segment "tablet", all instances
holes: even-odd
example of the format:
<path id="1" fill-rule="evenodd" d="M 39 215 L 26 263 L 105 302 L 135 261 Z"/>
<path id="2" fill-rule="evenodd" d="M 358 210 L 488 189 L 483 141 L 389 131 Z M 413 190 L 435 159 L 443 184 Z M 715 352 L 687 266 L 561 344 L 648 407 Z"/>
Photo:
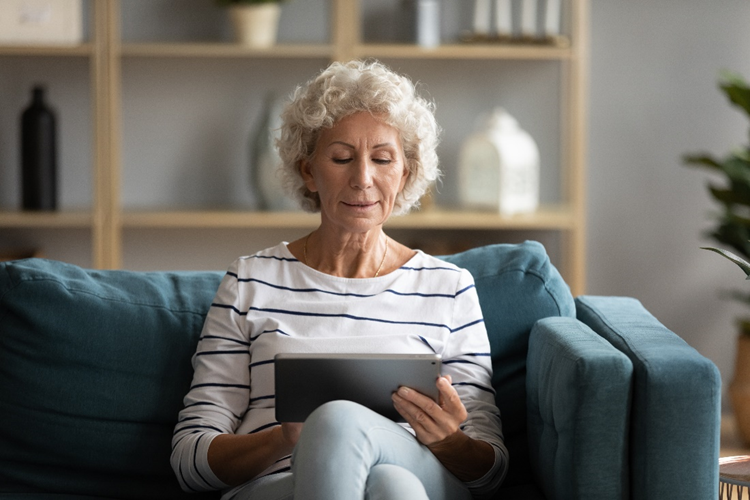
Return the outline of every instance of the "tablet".
<path id="1" fill-rule="evenodd" d="M 403 423 L 403 419 L 393 406 L 391 396 L 401 385 L 412 388 L 438 401 L 436 382 L 440 375 L 441 357 L 436 354 L 312 354 L 280 353 L 275 356 L 275 381 L 276 419 L 280 422 L 304 422 L 309 414 L 325 402 L 336 400 L 350 400 L 361 404 L 395 421 Z"/>

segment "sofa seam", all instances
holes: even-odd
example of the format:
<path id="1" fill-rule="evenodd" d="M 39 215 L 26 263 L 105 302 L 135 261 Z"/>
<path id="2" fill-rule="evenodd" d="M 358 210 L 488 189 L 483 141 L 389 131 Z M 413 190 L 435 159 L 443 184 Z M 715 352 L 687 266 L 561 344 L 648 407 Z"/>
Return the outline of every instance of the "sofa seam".
<path id="1" fill-rule="evenodd" d="M 151 307 L 151 308 L 162 309 L 174 312 L 196 314 L 204 316 L 206 312 L 185 308 L 176 308 L 172 309 L 165 305 L 140 301 L 124 300 L 95 293 L 91 291 L 67 285 L 60 280 L 48 277 L 28 277 L 21 279 L 0 296 L 0 302 L 2 302 L 7 292 L 14 290 L 23 284 L 29 282 L 41 282 L 43 281 L 57 284 L 66 290 L 87 295 L 111 302 L 120 302 L 126 304 Z"/>
<path id="2" fill-rule="evenodd" d="M 624 338 L 620 333 L 615 330 L 607 319 L 590 305 L 583 303 L 582 306 L 591 314 L 601 321 L 621 339 L 625 342 L 632 351 L 632 346 Z M 643 484 L 650 484 L 651 480 L 650 478 L 651 460 L 648 461 L 643 469 L 645 476 Z M 633 428 L 636 423 L 631 414 L 628 439 L 631 440 L 633 435 Z M 644 426 L 644 442 L 649 442 L 651 433 L 648 426 Z M 649 384 L 645 383 L 643 386 L 646 393 L 644 396 L 648 400 L 650 397 Z M 633 377 L 635 377 L 635 363 L 633 363 Z M 629 462 L 632 470 L 636 469 L 635 468 L 630 460 Z M 635 380 L 632 381 L 633 389 L 635 389 Z M 650 363 L 646 362 L 644 364 L 650 367 Z M 631 413 L 632 411 L 632 395 L 631 397 Z M 649 370 L 643 370 L 647 374 Z"/>
<path id="3" fill-rule="evenodd" d="M 475 278 L 475 281 L 482 279 L 490 278 L 503 275 L 504 274 L 520 272 L 526 275 L 530 275 L 536 278 L 542 283 L 547 294 L 553 301 L 557 310 L 559 316 L 562 312 L 562 308 L 556 295 L 551 290 L 549 286 L 549 279 L 545 279 L 542 272 L 536 269 L 532 269 L 520 267 L 504 268 L 501 272 L 485 274 Z"/>

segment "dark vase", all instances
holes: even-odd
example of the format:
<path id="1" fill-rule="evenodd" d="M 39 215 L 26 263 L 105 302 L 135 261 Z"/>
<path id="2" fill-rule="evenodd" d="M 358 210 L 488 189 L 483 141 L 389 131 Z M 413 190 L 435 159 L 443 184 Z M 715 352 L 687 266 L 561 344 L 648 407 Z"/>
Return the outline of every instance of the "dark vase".
<path id="1" fill-rule="evenodd" d="M 56 119 L 54 113 L 45 102 L 45 89 L 38 86 L 33 88 L 33 95 L 31 104 L 23 111 L 21 119 L 21 166 L 22 188 L 22 209 L 27 210 L 56 210 L 57 204 Z"/>

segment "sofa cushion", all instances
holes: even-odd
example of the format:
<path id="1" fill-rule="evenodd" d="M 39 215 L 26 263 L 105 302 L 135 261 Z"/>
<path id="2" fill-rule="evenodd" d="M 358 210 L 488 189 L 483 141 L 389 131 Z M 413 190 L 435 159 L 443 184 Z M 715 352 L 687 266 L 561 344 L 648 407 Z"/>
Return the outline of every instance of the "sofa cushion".
<path id="1" fill-rule="evenodd" d="M 38 259 L 31 259 L 0 264 L 0 494 L 41 492 L 120 498 L 183 498 L 169 463 L 172 430 L 192 377 L 191 359 L 209 305 L 221 278 L 221 273 L 143 273 L 85 270 L 68 264 Z"/>
<path id="2" fill-rule="evenodd" d="M 543 246 L 535 241 L 516 245 L 503 244 L 480 247 L 465 252 L 442 258 L 470 271 L 474 278 L 490 341 L 493 369 L 493 386 L 496 391 L 496 403 L 501 412 L 506 443 L 510 456 L 510 469 L 505 481 L 507 486 L 531 481 L 526 430 L 526 361 L 530 331 L 537 320 L 552 316 L 575 317 L 575 305 L 568 287 L 557 270 L 551 263 Z"/>

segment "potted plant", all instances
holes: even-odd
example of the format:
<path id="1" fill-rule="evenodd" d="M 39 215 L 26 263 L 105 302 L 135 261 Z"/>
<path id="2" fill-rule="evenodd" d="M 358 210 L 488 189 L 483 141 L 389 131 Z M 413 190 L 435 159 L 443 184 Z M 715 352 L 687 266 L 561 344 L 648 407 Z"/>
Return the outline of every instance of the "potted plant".
<path id="1" fill-rule="evenodd" d="M 715 217 L 716 224 L 708 234 L 715 241 L 737 253 L 710 247 L 706 248 L 722 255 L 741 267 L 750 280 L 750 265 L 747 261 L 750 257 L 750 145 L 745 145 L 734 150 L 724 157 L 719 159 L 707 154 L 688 155 L 684 159 L 687 164 L 708 169 L 723 178 L 723 184 L 709 183 L 708 188 L 711 195 L 721 208 Z M 739 330 L 737 355 L 734 375 L 729 387 L 729 391 L 740 435 L 746 443 L 750 443 L 750 317 L 743 317 L 738 322 Z M 725 73 L 721 78 L 720 87 L 732 104 L 738 107 L 750 118 L 750 88 L 743 78 L 735 74 Z M 750 306 L 750 292 L 738 292 L 731 293 L 730 297 L 738 300 Z"/>
<path id="2" fill-rule="evenodd" d="M 280 0 L 216 0 L 217 4 L 228 7 L 236 41 L 244 45 L 257 48 L 266 48 L 271 47 L 276 43 L 280 13 Z"/>

